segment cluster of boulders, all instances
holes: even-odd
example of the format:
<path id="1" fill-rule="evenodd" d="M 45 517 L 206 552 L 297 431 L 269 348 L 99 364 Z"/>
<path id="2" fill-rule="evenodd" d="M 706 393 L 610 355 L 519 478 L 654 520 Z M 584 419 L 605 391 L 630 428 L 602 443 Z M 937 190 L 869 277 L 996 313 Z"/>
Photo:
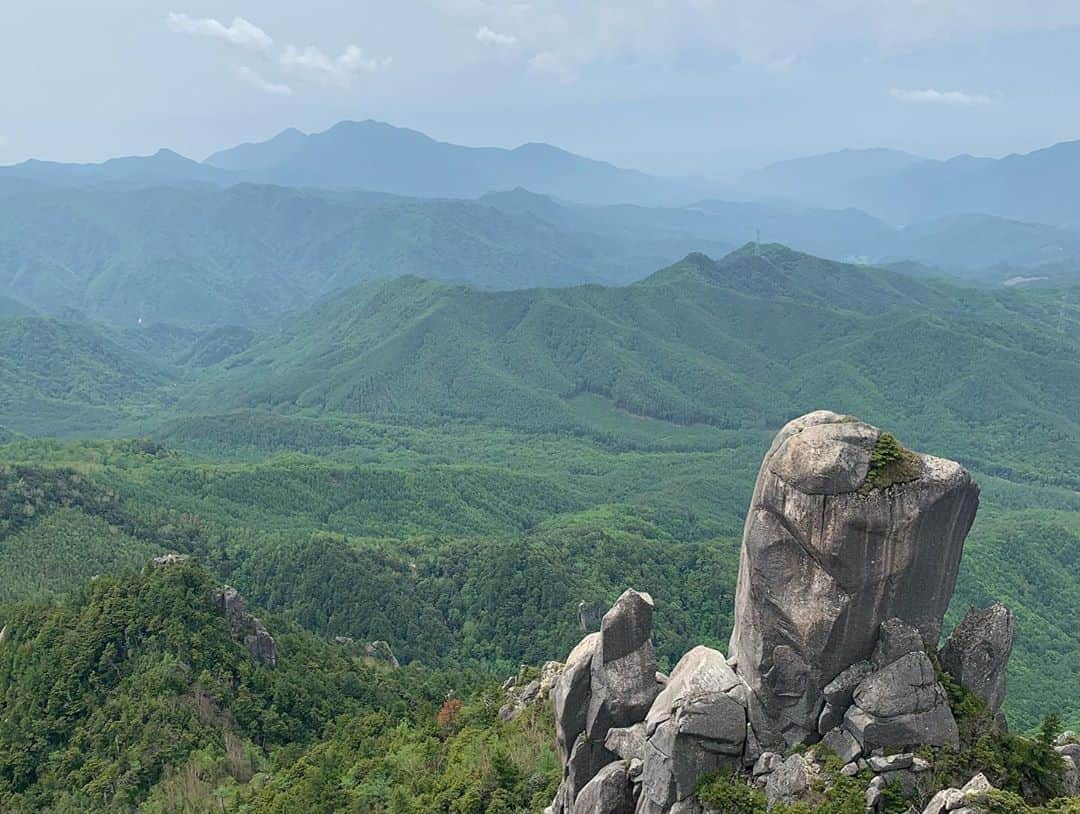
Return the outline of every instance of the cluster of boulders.
<path id="1" fill-rule="evenodd" d="M 507 679 L 502 686 L 506 699 L 497 716 L 504 721 L 509 721 L 519 716 L 530 705 L 539 700 L 548 698 L 563 670 L 563 664 L 556 661 L 548 661 L 542 666 L 539 677 L 526 679 L 524 667 L 520 673 Z"/>
<path id="2" fill-rule="evenodd" d="M 744 532 L 729 659 L 718 650 L 698 646 L 682 657 L 669 676 L 659 675 L 651 641 L 653 602 L 649 595 L 628 589 L 571 653 L 552 691 L 563 777 L 549 814 L 684 814 L 700 811 L 695 794 L 702 777 L 720 771 L 738 771 L 765 790 L 770 803 L 795 800 L 813 784 L 816 763 L 803 755 L 782 756 L 794 747 L 822 742 L 841 758 L 844 775 L 873 772 L 866 810 L 875 811 L 887 782 L 912 788 L 931 766 L 914 754 L 917 747 L 958 747 L 960 735 L 932 657 L 955 585 L 964 542 L 977 510 L 979 491 L 967 471 L 954 462 L 897 449 L 891 436 L 883 453 L 881 431 L 851 417 L 820 411 L 792 421 L 778 434 L 761 467 Z M 1010 610 L 998 604 L 969 613 L 941 650 L 941 662 L 955 680 L 984 699 L 993 713 L 999 713 L 1015 625 Z M 581 606 L 578 618 L 586 629 L 589 608 Z"/>

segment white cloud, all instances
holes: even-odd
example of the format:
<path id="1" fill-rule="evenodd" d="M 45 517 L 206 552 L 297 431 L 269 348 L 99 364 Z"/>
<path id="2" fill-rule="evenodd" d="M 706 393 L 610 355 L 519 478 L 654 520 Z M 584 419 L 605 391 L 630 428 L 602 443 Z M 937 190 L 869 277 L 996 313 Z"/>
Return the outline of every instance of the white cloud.
<path id="1" fill-rule="evenodd" d="M 233 66 L 232 71 L 235 78 L 271 95 L 289 96 L 293 93 L 292 88 L 288 85 L 269 81 L 256 71 L 248 66 Z"/>
<path id="2" fill-rule="evenodd" d="M 496 32 L 484 24 L 477 31 L 475 37 L 479 42 L 506 48 L 512 48 L 518 46 L 518 39 L 514 35 Z"/>
<path id="3" fill-rule="evenodd" d="M 357 45 L 349 45 L 338 57 L 331 57 L 315 46 L 308 46 L 302 50 L 290 44 L 281 55 L 280 62 L 284 67 L 312 79 L 326 83 L 349 84 L 354 77 L 361 73 L 374 73 L 388 68 L 392 62 L 389 58 L 379 59 L 368 57 Z"/>
<path id="4" fill-rule="evenodd" d="M 981 94 L 970 94 L 960 91 L 944 91 L 933 89 L 907 90 L 894 88 L 889 91 L 891 96 L 901 102 L 908 104 L 919 104 L 957 106 L 972 106 L 993 104 L 994 100 L 989 96 Z"/>
<path id="5" fill-rule="evenodd" d="M 449 15 L 494 32 L 513 32 L 520 52 L 536 71 L 554 62 L 575 72 L 594 64 L 628 61 L 660 65 L 677 62 L 689 53 L 714 53 L 769 71 L 786 70 L 816 56 L 841 49 L 856 56 L 902 52 L 926 44 L 958 43 L 1003 34 L 1049 31 L 1080 25 L 1080 4 L 1074 0 L 1041 0 L 1031 5 L 1008 0 L 748 0 L 482 0 L 422 0 Z"/>
<path id="6" fill-rule="evenodd" d="M 185 13 L 169 13 L 166 19 L 167 26 L 174 32 L 209 37 L 225 41 L 237 46 L 263 51 L 269 50 L 273 45 L 273 39 L 263 30 L 244 18 L 235 17 L 230 25 L 226 25 L 214 18 L 193 18 Z"/>

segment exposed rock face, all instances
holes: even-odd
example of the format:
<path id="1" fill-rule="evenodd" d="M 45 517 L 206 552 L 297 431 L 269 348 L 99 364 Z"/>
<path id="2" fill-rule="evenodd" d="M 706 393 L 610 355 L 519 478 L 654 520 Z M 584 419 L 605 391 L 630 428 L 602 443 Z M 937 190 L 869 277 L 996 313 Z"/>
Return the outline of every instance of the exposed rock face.
<path id="1" fill-rule="evenodd" d="M 867 751 L 880 747 L 899 747 L 925 745 L 959 747 L 959 731 L 948 704 L 945 692 L 937 680 L 932 663 L 923 651 L 908 653 L 865 679 L 854 691 L 854 705 L 847 710 L 843 724 Z"/>
<path id="2" fill-rule="evenodd" d="M 578 796 L 573 811 L 592 814 L 632 814 L 635 807 L 630 780 L 624 762 L 610 764 L 600 770 L 594 778 L 587 783 Z"/>
<path id="3" fill-rule="evenodd" d="M 593 810 L 579 806 L 577 799 L 602 769 L 617 762 L 624 767 L 621 773 L 611 769 L 604 777 L 605 799 L 619 798 L 610 788 L 620 777 L 630 794 L 629 760 L 621 760 L 615 749 L 633 754 L 635 737 L 643 737 L 640 731 L 626 731 L 642 723 L 661 689 L 651 640 L 653 601 L 647 594 L 627 590 L 603 617 L 600 631 L 589 635 L 571 652 L 552 692 L 554 703 L 558 744 L 564 764 L 564 776 L 551 810 L 557 814 Z M 605 744 L 612 733 L 610 748 Z"/>
<path id="4" fill-rule="evenodd" d="M 631 590 L 625 591 L 602 619 L 600 637 L 601 644 L 594 655 L 591 667 L 591 696 L 587 716 L 586 730 L 590 738 L 602 741 L 609 728 L 629 726 L 642 720 L 659 692 L 656 660 L 651 640 L 651 635 L 654 605 L 650 595 Z"/>
<path id="5" fill-rule="evenodd" d="M 388 642 L 379 640 L 368 643 L 364 646 L 365 656 L 370 659 L 384 663 L 393 669 L 398 669 L 400 665 Z"/>
<path id="6" fill-rule="evenodd" d="M 940 654 L 941 666 L 961 684 L 984 699 L 993 715 L 999 711 L 1006 692 L 1006 667 L 1013 645 L 1015 622 L 1013 613 L 1003 604 L 996 603 L 983 610 L 972 609 L 951 634 Z"/>
<path id="7" fill-rule="evenodd" d="M 276 666 L 277 657 L 275 641 L 267 629 L 259 619 L 248 612 L 243 599 L 235 589 L 229 586 L 225 586 L 213 593 L 212 600 L 223 612 L 228 622 L 232 636 L 243 643 L 257 662 L 271 667 Z"/>
<path id="8" fill-rule="evenodd" d="M 741 699 L 746 688 L 718 650 L 700 646 L 687 653 L 674 668 L 666 686 L 656 699 L 645 720 L 646 741 L 641 796 L 647 810 L 668 811 L 672 805 L 692 797 L 701 776 L 725 767 L 735 768 L 741 765 L 747 736 L 746 711 Z"/>
<path id="9" fill-rule="evenodd" d="M 780 431 L 762 464 L 744 531 L 731 651 L 739 675 L 752 689 L 750 719 L 763 746 L 770 747 L 816 740 L 825 697 L 823 689 L 849 666 L 872 658 L 882 622 L 895 618 L 907 621 L 925 642 L 936 643 L 954 587 L 964 541 L 978 507 L 978 489 L 967 472 L 956 463 L 928 456 L 910 456 L 908 468 L 890 484 L 871 460 L 882 434 L 878 429 L 850 417 L 819 411 L 792 421 Z"/>

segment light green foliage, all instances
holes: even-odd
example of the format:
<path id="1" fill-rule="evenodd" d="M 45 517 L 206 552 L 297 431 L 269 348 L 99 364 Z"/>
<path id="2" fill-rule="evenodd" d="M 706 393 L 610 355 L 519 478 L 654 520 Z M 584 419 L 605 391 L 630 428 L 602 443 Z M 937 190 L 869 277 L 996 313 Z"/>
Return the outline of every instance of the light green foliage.
<path id="1" fill-rule="evenodd" d="M 703 777 L 698 788 L 698 800 L 712 812 L 719 814 L 763 814 L 766 810 L 766 802 L 764 792 L 748 784 L 746 778 L 732 774 L 720 773 L 715 775 Z"/>

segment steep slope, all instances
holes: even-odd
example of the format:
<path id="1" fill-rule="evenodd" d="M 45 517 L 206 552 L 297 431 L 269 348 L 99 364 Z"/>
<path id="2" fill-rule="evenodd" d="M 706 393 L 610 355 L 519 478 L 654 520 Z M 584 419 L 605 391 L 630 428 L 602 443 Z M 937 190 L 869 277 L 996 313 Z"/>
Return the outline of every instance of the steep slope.
<path id="1" fill-rule="evenodd" d="M 361 188 L 412 196 L 469 198 L 493 191 L 521 187 L 584 203 L 684 203 L 706 194 L 712 185 L 663 179 L 585 158 L 545 144 L 527 144 L 515 149 L 465 147 L 436 141 L 421 133 L 370 120 L 362 122 L 344 121 L 321 133 L 303 135 L 291 129 L 264 143 L 242 145 L 210 156 L 207 165 L 246 174 L 251 178 L 280 184 L 340 188 Z"/>

